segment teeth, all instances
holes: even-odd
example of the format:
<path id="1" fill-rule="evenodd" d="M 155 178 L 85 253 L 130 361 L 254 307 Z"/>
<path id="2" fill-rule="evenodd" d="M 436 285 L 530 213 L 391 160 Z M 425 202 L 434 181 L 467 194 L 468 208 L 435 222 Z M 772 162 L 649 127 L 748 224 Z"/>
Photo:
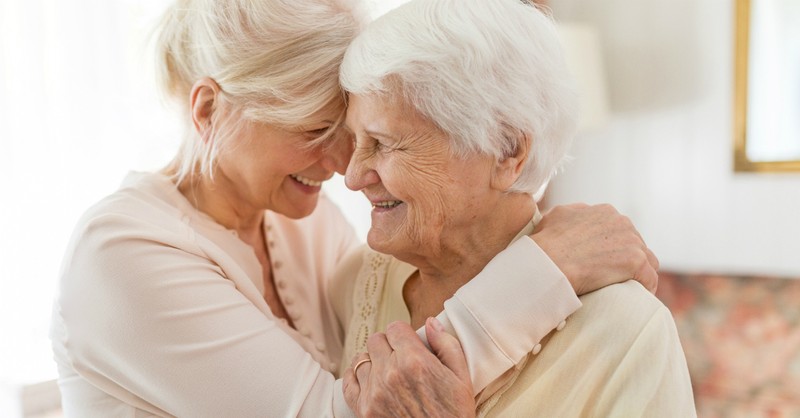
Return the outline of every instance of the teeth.
<path id="1" fill-rule="evenodd" d="M 323 182 L 321 181 L 317 181 L 303 177 L 298 175 L 293 174 L 289 176 L 296 180 L 305 185 L 310 186 L 317 187 L 321 186 Z"/>
<path id="2" fill-rule="evenodd" d="M 388 208 L 392 208 L 397 206 L 402 203 L 402 201 L 396 200 L 392 200 L 388 201 L 378 202 L 373 203 L 373 207 Z"/>

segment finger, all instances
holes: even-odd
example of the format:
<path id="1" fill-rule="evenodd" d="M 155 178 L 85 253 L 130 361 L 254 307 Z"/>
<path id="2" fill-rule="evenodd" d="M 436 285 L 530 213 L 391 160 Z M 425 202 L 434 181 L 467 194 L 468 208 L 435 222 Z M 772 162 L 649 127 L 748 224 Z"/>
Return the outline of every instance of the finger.
<path id="1" fill-rule="evenodd" d="M 360 383 L 362 382 L 366 383 L 370 372 L 371 362 L 370 356 L 366 353 L 361 353 L 353 358 L 354 364 L 351 366 L 358 382 Z"/>
<path id="2" fill-rule="evenodd" d="M 360 396 L 361 388 L 357 378 L 352 367 L 349 367 L 345 372 L 343 376 L 343 395 L 348 406 L 353 410 L 357 410 L 358 401 Z"/>
<path id="3" fill-rule="evenodd" d="M 386 331 L 386 337 L 389 344 L 394 351 L 421 351 L 426 353 L 430 353 L 419 337 L 409 324 L 398 321 L 388 324 Z"/>
<path id="4" fill-rule="evenodd" d="M 623 226 L 623 229 L 629 232 L 632 232 L 636 238 L 641 241 L 642 245 L 646 245 L 643 238 L 640 233 L 635 227 L 632 221 L 626 216 L 617 213 L 616 215 L 620 217 L 620 222 Z"/>
<path id="5" fill-rule="evenodd" d="M 388 341 L 386 334 L 381 331 L 370 336 L 367 341 L 367 348 L 369 356 L 373 363 L 372 365 L 377 365 L 386 364 L 393 352 L 393 350 Z"/>
<path id="6" fill-rule="evenodd" d="M 355 369 L 355 367 L 361 360 L 368 359 L 370 358 L 369 354 L 365 352 L 360 352 L 362 353 L 358 353 L 354 356 L 353 357 L 349 366 L 349 368 L 354 369 Z"/>
<path id="7" fill-rule="evenodd" d="M 471 379 L 464 353 L 460 343 L 456 338 L 445 331 L 441 323 L 435 318 L 430 317 L 426 321 L 426 335 L 434 353 L 444 365 L 450 369 L 459 379 L 471 386 Z"/>
<path id="8" fill-rule="evenodd" d="M 649 248 L 645 248 L 645 252 L 649 262 L 652 267 L 657 271 L 659 270 L 660 266 L 659 260 L 656 256 Z"/>
<path id="9" fill-rule="evenodd" d="M 582 202 L 576 202 L 560 206 L 563 208 L 569 209 L 573 209 L 577 210 L 578 209 L 582 209 L 590 207 L 590 205 L 586 203 Z"/>
<path id="10" fill-rule="evenodd" d="M 657 272 L 650 263 L 649 261 L 644 261 L 634 276 L 634 279 L 638 281 L 649 291 L 654 294 L 655 294 L 657 286 L 658 278 Z"/>
<path id="11" fill-rule="evenodd" d="M 555 206 L 549 209 L 543 213 L 543 221 L 554 216 L 556 216 L 561 213 L 567 212 L 567 213 L 576 211 L 584 209 L 589 207 L 589 205 L 585 203 L 570 203 L 572 204 L 567 204 Z"/>
<path id="12" fill-rule="evenodd" d="M 371 361 L 366 361 L 359 364 L 358 368 L 354 368 L 354 372 L 356 376 L 356 378 L 360 385 L 368 385 L 369 378 L 372 366 Z"/>

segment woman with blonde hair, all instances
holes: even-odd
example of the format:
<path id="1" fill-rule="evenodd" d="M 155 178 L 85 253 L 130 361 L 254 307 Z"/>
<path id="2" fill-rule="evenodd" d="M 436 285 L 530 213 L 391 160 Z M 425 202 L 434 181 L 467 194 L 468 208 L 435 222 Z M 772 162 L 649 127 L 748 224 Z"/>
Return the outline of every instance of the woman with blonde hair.
<path id="1" fill-rule="evenodd" d="M 180 104 L 187 134 L 175 159 L 159 173 L 131 173 L 116 192 L 91 207 L 78 222 L 64 258 L 51 332 L 65 416 L 313 416 L 347 416 L 352 413 L 344 403 L 340 382 L 331 372 L 338 368 L 343 336 L 328 299 L 328 279 L 345 254 L 359 243 L 340 210 L 321 193 L 321 185 L 336 172 L 344 173 L 353 145 L 340 128 L 346 110 L 337 75 L 345 50 L 364 22 L 354 0 L 182 0 L 172 4 L 162 20 L 157 45 L 164 92 Z M 398 389 L 413 403 L 429 405 L 429 412 L 463 407 L 448 402 L 481 389 L 480 383 L 504 372 L 539 339 L 579 306 L 574 289 L 582 293 L 633 276 L 654 287 L 657 262 L 627 220 L 610 208 L 574 207 L 563 208 L 548 217 L 552 223 L 522 244 L 500 255 L 517 264 L 511 269 L 505 261 L 478 274 L 474 283 L 438 317 L 447 329 L 476 342 L 462 352 L 450 334 L 427 329 L 431 347 L 449 361 L 441 362 L 415 336 L 399 338 L 408 343 L 409 363 L 396 371 L 410 383 Z M 471 307 L 469 295 L 484 293 L 487 285 L 517 302 L 518 313 L 530 319 L 517 325 L 530 342 L 508 344 L 493 337 L 499 326 L 483 322 L 492 309 Z M 638 253 L 638 263 L 605 257 L 610 253 Z M 478 353 L 485 361 L 465 370 L 462 363 Z M 594 269 L 615 271 L 614 279 L 596 274 Z M 506 277 L 502 286 L 487 278 Z M 437 371 L 436 376 L 421 374 L 421 369 Z"/>

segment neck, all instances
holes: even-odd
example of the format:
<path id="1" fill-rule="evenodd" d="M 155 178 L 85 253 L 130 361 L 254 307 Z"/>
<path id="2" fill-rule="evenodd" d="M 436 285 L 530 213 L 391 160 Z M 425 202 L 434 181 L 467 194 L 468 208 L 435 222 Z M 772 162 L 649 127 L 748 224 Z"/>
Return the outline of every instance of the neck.
<path id="1" fill-rule="evenodd" d="M 264 216 L 264 210 L 249 205 L 235 192 L 235 188 L 228 185 L 229 181 L 222 173 L 218 173 L 214 181 L 204 175 L 200 175 L 193 178 L 188 178 L 179 186 L 179 190 L 196 209 L 208 215 L 215 221 L 226 228 L 237 232 L 241 238 L 260 235 Z"/>
<path id="2" fill-rule="evenodd" d="M 507 247 L 515 236 L 530 222 L 537 208 L 531 196 L 523 194 L 508 194 L 495 208 L 485 211 L 485 219 L 477 219 L 468 226 L 458 230 L 453 236 L 443 237 L 440 248 L 435 257 L 408 257 L 405 261 L 418 267 L 419 272 L 407 282 L 404 292 L 404 297 L 412 318 L 412 325 L 421 325 L 428 316 L 434 316 L 442 310 L 444 301 L 450 298 L 461 287 L 482 271 L 492 258 Z"/>

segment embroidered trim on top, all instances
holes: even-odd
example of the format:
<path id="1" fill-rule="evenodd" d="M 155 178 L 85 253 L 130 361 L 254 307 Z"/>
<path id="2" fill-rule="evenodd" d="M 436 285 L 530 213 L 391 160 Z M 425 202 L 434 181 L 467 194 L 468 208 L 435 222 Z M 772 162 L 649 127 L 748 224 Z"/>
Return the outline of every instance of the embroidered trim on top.
<path id="1" fill-rule="evenodd" d="M 355 354 L 366 351 L 367 338 L 376 331 L 377 325 L 379 306 L 387 276 L 387 269 L 392 257 L 369 250 L 364 256 L 363 262 L 355 283 L 353 293 L 353 303 L 354 309 L 348 329 L 353 331 L 347 333 L 345 344 L 345 359 L 351 359 Z"/>

